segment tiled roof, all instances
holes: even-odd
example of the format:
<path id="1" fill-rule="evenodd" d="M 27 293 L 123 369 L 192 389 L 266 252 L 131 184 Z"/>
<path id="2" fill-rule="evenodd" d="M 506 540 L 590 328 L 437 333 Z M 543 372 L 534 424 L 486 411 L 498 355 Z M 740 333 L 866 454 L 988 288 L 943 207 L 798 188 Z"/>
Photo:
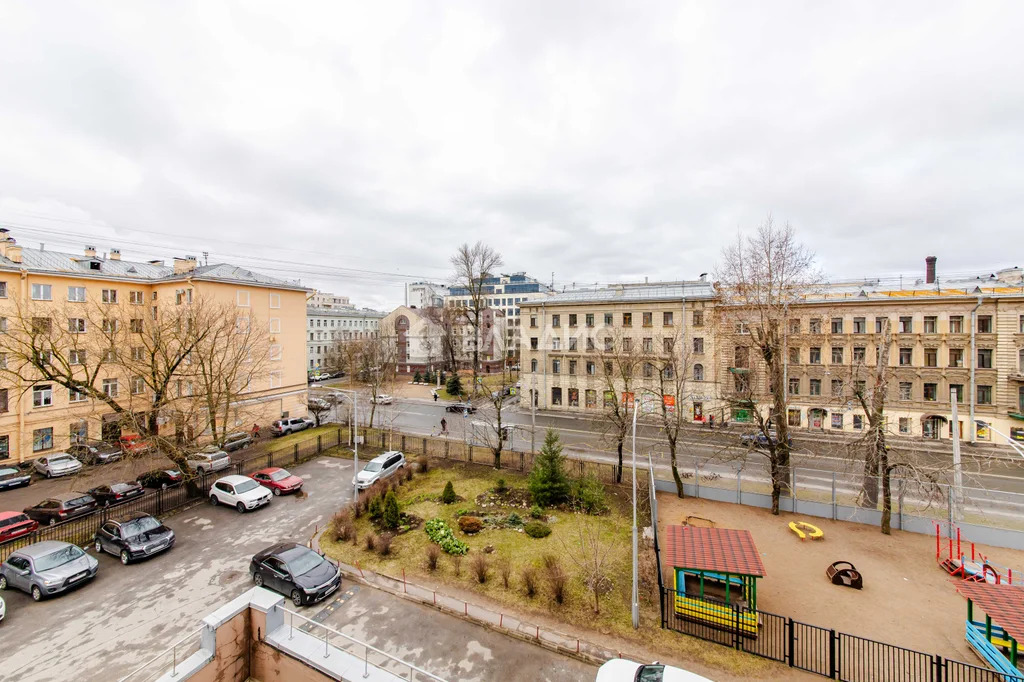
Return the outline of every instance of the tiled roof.
<path id="1" fill-rule="evenodd" d="M 746 530 L 671 525 L 666 528 L 667 534 L 665 558 L 672 567 L 762 577 L 766 574 L 751 533 Z"/>
<path id="2" fill-rule="evenodd" d="M 1024 642 L 1024 589 L 1017 585 L 962 581 L 957 584 L 957 591 L 966 598 L 970 599 L 992 618 L 993 623 L 1003 627 L 1009 635 L 1019 642 Z"/>

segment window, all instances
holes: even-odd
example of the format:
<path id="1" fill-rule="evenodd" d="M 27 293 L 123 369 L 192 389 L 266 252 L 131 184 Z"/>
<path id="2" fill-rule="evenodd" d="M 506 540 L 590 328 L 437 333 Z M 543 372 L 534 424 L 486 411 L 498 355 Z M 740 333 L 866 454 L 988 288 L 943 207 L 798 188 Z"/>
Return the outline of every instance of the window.
<path id="1" fill-rule="evenodd" d="M 86 333 L 86 320 L 83 318 L 68 318 L 68 329 L 69 333 L 73 334 Z"/>
<path id="2" fill-rule="evenodd" d="M 130 304 L 135 305 L 144 305 L 145 301 L 145 294 L 143 291 L 135 290 L 131 290 L 129 293 L 129 300 Z"/>
<path id="3" fill-rule="evenodd" d="M 811 347 L 809 353 L 809 364 L 821 364 L 821 351 L 820 347 Z"/>
<path id="4" fill-rule="evenodd" d="M 270 318 L 269 323 L 269 332 L 272 334 L 276 334 L 281 332 L 281 322 L 280 318 Z"/>
<path id="5" fill-rule="evenodd" d="M 734 368 L 749 368 L 749 348 L 744 346 L 737 346 L 734 350 Z"/>
<path id="6" fill-rule="evenodd" d="M 612 337 L 606 337 L 604 340 L 604 351 L 609 352 L 613 351 L 614 347 L 614 343 Z"/>
<path id="7" fill-rule="evenodd" d="M 133 333 L 139 334 L 143 333 L 143 319 L 130 319 L 130 332 Z"/>
<path id="8" fill-rule="evenodd" d="M 5 413 L 9 411 L 8 402 L 8 389 L 0 389 L 0 413 Z"/>
<path id="9" fill-rule="evenodd" d="M 613 374 L 613 365 L 612 361 L 606 361 L 602 364 L 604 364 L 604 369 L 605 375 L 609 376 Z"/>
<path id="10" fill-rule="evenodd" d="M 176 305 L 189 304 L 192 302 L 192 289 L 177 289 L 175 292 L 175 299 Z"/>
<path id="11" fill-rule="evenodd" d="M 552 374 L 559 374 L 561 366 L 561 359 L 552 359 Z"/>
<path id="12" fill-rule="evenodd" d="M 839 334 L 843 333 L 843 318 L 832 318 L 831 323 L 831 333 L 835 334 Z"/>
<path id="13" fill-rule="evenodd" d="M 912 364 L 912 348 L 902 347 L 899 350 L 899 366 L 908 366 Z"/>
<path id="14" fill-rule="evenodd" d="M 530 340 L 530 348 L 535 351 L 538 350 L 538 337 L 531 337 Z"/>
<path id="15" fill-rule="evenodd" d="M 612 326 L 613 324 L 613 314 L 611 313 L 605 313 L 604 316 L 604 322 L 605 326 Z"/>
<path id="16" fill-rule="evenodd" d="M 568 388 L 568 402 L 569 406 L 574 407 L 579 407 L 579 390 L 575 388 Z"/>
<path id="17" fill-rule="evenodd" d="M 701 337 L 695 337 L 693 340 L 693 352 L 696 354 L 704 354 L 704 339 Z"/>
<path id="18" fill-rule="evenodd" d="M 538 361 L 536 358 L 532 359 L 531 360 L 531 373 L 536 373 L 538 369 Z"/>
<path id="19" fill-rule="evenodd" d="M 746 393 L 749 389 L 749 382 L 746 374 L 739 373 L 733 375 L 734 383 L 734 390 L 738 393 Z"/>
<path id="20" fill-rule="evenodd" d="M 1024 386 L 1018 387 L 1018 409 L 1022 412 L 1024 412 Z"/>
<path id="21" fill-rule="evenodd" d="M 47 427 L 45 428 L 37 429 L 33 431 L 33 451 L 38 452 L 48 450 L 53 448 L 53 431 L 52 427 Z"/>
<path id="22" fill-rule="evenodd" d="M 809 382 L 809 395 L 814 396 L 821 396 L 821 380 L 812 378 Z"/>
<path id="23" fill-rule="evenodd" d="M 82 349 L 71 349 L 69 352 L 69 363 L 72 365 L 83 365 L 86 361 L 86 350 Z"/>
<path id="24" fill-rule="evenodd" d="M 594 328 L 594 314 L 590 313 L 585 315 L 585 323 L 586 327 L 590 328 Z"/>
<path id="25" fill-rule="evenodd" d="M 992 368 L 993 357 L 993 353 L 992 349 L 978 349 L 978 368 Z"/>
<path id="26" fill-rule="evenodd" d="M 693 366 L 693 379 L 696 381 L 704 381 L 704 368 L 702 364 L 698 363 Z"/>
<path id="27" fill-rule="evenodd" d="M 652 326 L 653 322 L 653 313 L 649 312 L 643 312 L 642 315 L 642 323 L 644 327 L 648 327 Z"/>
<path id="28" fill-rule="evenodd" d="M 47 407 L 52 405 L 52 386 L 49 384 L 41 384 L 33 387 L 33 408 Z"/>
<path id="29" fill-rule="evenodd" d="M 622 340 L 622 350 L 627 353 L 632 351 L 632 338 L 627 337 Z"/>
<path id="30" fill-rule="evenodd" d="M 673 326 L 674 322 L 673 321 L 673 312 L 669 311 L 663 313 L 663 326 Z"/>
<path id="31" fill-rule="evenodd" d="M 530 327 L 532 328 L 536 328 L 537 326 L 537 316 L 535 315 L 531 315 L 530 318 Z"/>
<path id="32" fill-rule="evenodd" d="M 913 329 L 913 318 L 910 316 L 900 316 L 899 319 L 899 333 L 912 333 Z"/>
<path id="33" fill-rule="evenodd" d="M 52 300 L 52 289 L 50 284 L 31 284 L 31 296 L 32 300 Z"/>
<path id="34" fill-rule="evenodd" d="M 792 319 L 788 321 L 788 332 L 791 334 L 799 334 L 801 330 L 801 323 L 799 319 Z"/>
<path id="35" fill-rule="evenodd" d="M 833 346 L 831 349 L 831 360 L 832 364 L 842 364 L 844 361 L 844 347 L 839 347 Z"/>
<path id="36" fill-rule="evenodd" d="M 883 333 L 887 318 L 881 317 L 875 317 L 875 333 L 879 334 Z"/>
<path id="37" fill-rule="evenodd" d="M 245 290 L 237 290 L 236 293 L 236 303 L 238 307 L 250 307 L 250 292 Z"/>
<path id="38" fill-rule="evenodd" d="M 853 430 L 863 430 L 863 415 L 854 414 L 853 417 Z"/>
<path id="39" fill-rule="evenodd" d="M 274 293 L 269 294 L 269 307 L 272 309 L 278 309 L 281 307 L 280 298 L 280 294 Z"/>
<path id="40" fill-rule="evenodd" d="M 88 398 L 87 394 L 83 391 L 79 391 L 74 389 L 69 389 L 69 402 L 76 403 L 85 402 Z"/>
<path id="41" fill-rule="evenodd" d="M 552 350 L 557 351 L 561 349 L 561 337 L 553 337 L 552 340 Z"/>
<path id="42" fill-rule="evenodd" d="M 749 329 L 746 321 L 740 321 L 735 323 L 734 328 L 734 332 L 737 334 L 749 334 Z"/>
<path id="43" fill-rule="evenodd" d="M 703 311 L 694 311 L 692 315 L 694 327 L 702 327 L 704 323 Z"/>
<path id="44" fill-rule="evenodd" d="M 612 390 L 607 390 L 603 392 L 603 406 L 606 408 L 615 406 L 615 392 Z"/>
<path id="45" fill-rule="evenodd" d="M 962 403 L 964 400 L 964 388 L 962 384 L 951 384 L 949 385 L 951 393 L 955 395 L 956 401 L 958 403 Z"/>
<path id="46" fill-rule="evenodd" d="M 854 346 L 853 349 L 853 362 L 863 364 L 866 360 L 866 348 L 862 346 Z"/>
<path id="47" fill-rule="evenodd" d="M 841 413 L 837 413 L 833 412 L 831 415 L 831 427 L 834 429 L 843 429 L 844 425 L 844 415 Z"/>
<path id="48" fill-rule="evenodd" d="M 0 281 L 0 298 L 7 298 L 7 281 Z"/>
<path id="49" fill-rule="evenodd" d="M 103 289 L 101 292 L 101 299 L 103 303 L 111 304 L 115 304 L 118 302 L 117 289 Z"/>
<path id="50" fill-rule="evenodd" d="M 577 365 L 578 361 L 574 359 L 570 359 L 568 363 L 568 373 L 571 375 L 576 375 Z"/>
<path id="51" fill-rule="evenodd" d="M 853 334 L 866 334 L 866 318 L 862 317 L 855 317 L 853 321 Z"/>
<path id="52" fill-rule="evenodd" d="M 567 340 L 569 345 L 568 348 L 569 351 L 574 352 L 578 350 L 578 339 L 575 337 L 571 337 Z"/>
<path id="53" fill-rule="evenodd" d="M 910 419 L 906 417 L 899 417 L 898 423 L 899 433 L 906 435 L 910 434 Z"/>
<path id="54" fill-rule="evenodd" d="M 1024 315 L 1020 315 L 1019 318 L 1019 333 L 1024 334 Z"/>
<path id="55" fill-rule="evenodd" d="M 642 339 L 642 348 L 643 352 L 648 354 L 653 353 L 653 338 L 647 337 Z"/>
<path id="56" fill-rule="evenodd" d="M 236 318 L 236 333 L 242 334 L 248 332 L 250 328 L 250 319 L 247 317 L 240 317 L 242 316 Z"/>
<path id="57" fill-rule="evenodd" d="M 924 367 L 937 367 L 937 360 L 938 348 L 924 348 Z"/>
<path id="58" fill-rule="evenodd" d="M 282 359 L 282 348 L 281 344 L 271 344 L 269 350 L 269 359 L 273 361 L 278 361 Z"/>
<path id="59" fill-rule="evenodd" d="M 674 349 L 674 338 L 663 338 L 663 352 L 667 354 L 671 354 Z"/>
<path id="60" fill-rule="evenodd" d="M 992 385 L 978 385 L 976 389 L 977 391 L 977 403 L 987 405 L 992 404 Z"/>
<path id="61" fill-rule="evenodd" d="M 118 380 L 115 378 L 110 378 L 102 380 L 102 392 L 109 397 L 114 398 L 118 397 L 119 391 Z"/>
<path id="62" fill-rule="evenodd" d="M 912 390 L 913 386 L 911 382 L 899 382 L 899 400 L 904 401 L 908 401 L 912 400 Z"/>
<path id="63" fill-rule="evenodd" d="M 8 329 L 7 317 L 0 317 L 0 333 L 7 333 Z"/>
<path id="64" fill-rule="evenodd" d="M 143 377 L 139 376 L 134 376 L 131 381 L 131 391 L 133 395 L 137 395 L 141 394 L 145 392 L 145 382 Z"/>
<path id="65" fill-rule="evenodd" d="M 119 327 L 119 320 L 106 318 L 102 320 L 102 325 L 101 325 L 103 333 L 114 333 L 118 331 Z"/>
<path id="66" fill-rule="evenodd" d="M 932 334 L 937 333 L 937 316 L 931 315 L 933 316 L 924 316 L 924 333 L 928 334 Z"/>
<path id="67" fill-rule="evenodd" d="M 587 389 L 585 392 L 585 408 L 596 408 L 596 390 L 592 389 Z"/>
<path id="68" fill-rule="evenodd" d="M 923 383 L 923 399 L 926 401 L 937 401 L 937 384 L 933 383 Z"/>
<path id="69" fill-rule="evenodd" d="M 801 425 L 801 410 L 792 408 L 788 410 L 787 417 L 787 422 L 789 426 L 797 426 L 797 427 Z"/>
<path id="70" fill-rule="evenodd" d="M 800 347 L 788 347 L 788 363 L 794 365 L 800 364 Z"/>
<path id="71" fill-rule="evenodd" d="M 652 378 L 654 375 L 654 365 L 648 362 L 645 362 L 642 370 L 644 378 Z"/>
<path id="72" fill-rule="evenodd" d="M 843 381 L 840 379 L 831 379 L 831 395 L 834 397 L 838 397 L 842 395 L 843 389 Z"/>
<path id="73" fill-rule="evenodd" d="M 789 378 L 788 383 L 788 390 L 790 395 L 796 396 L 800 394 L 800 378 Z"/>
<path id="74" fill-rule="evenodd" d="M 622 325 L 626 327 L 632 326 L 632 313 L 622 313 Z"/>
<path id="75" fill-rule="evenodd" d="M 282 372 L 278 370 L 269 372 L 269 382 L 270 388 L 279 388 L 282 384 Z"/>
<path id="76" fill-rule="evenodd" d="M 558 314 L 553 314 L 551 318 L 552 323 L 552 327 L 557 328 L 561 327 L 560 322 L 560 315 Z"/>
<path id="77" fill-rule="evenodd" d="M 595 351 L 595 343 L 593 337 L 588 337 L 586 340 L 586 349 L 589 353 Z"/>
<path id="78" fill-rule="evenodd" d="M 86 288 L 81 286 L 69 286 L 67 300 L 70 302 L 86 302 Z"/>
<path id="79" fill-rule="evenodd" d="M 577 318 L 578 318 L 577 314 L 569 314 L 568 319 L 569 320 L 568 325 L 571 328 L 577 327 Z"/>
<path id="80" fill-rule="evenodd" d="M 992 315 L 979 315 L 977 318 L 977 333 L 992 333 L 993 329 L 992 324 Z"/>
<path id="81" fill-rule="evenodd" d="M 1018 351 L 1019 358 L 1018 356 L 1018 370 L 1020 373 L 1024 373 L 1024 347 Z"/>
<path id="82" fill-rule="evenodd" d="M 821 320 L 817 318 L 811 318 L 809 322 L 809 332 L 812 334 L 821 334 Z"/>
<path id="83" fill-rule="evenodd" d="M 553 387 L 551 397 L 551 405 L 562 405 L 562 392 L 560 387 Z"/>
<path id="84" fill-rule="evenodd" d="M 592 361 L 586 361 L 586 374 L 592 376 L 596 375 L 596 363 Z"/>

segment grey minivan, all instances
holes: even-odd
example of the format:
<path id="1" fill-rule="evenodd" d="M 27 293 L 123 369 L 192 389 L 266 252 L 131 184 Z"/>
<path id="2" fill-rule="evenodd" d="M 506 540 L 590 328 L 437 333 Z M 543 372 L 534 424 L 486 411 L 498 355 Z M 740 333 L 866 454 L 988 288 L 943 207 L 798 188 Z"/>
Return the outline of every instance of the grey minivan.
<path id="1" fill-rule="evenodd" d="M 99 562 L 84 552 L 80 547 L 69 543 L 57 541 L 44 541 L 27 546 L 13 553 L 0 566 L 0 590 L 12 587 L 30 594 L 35 601 L 63 592 L 95 577 Z"/>

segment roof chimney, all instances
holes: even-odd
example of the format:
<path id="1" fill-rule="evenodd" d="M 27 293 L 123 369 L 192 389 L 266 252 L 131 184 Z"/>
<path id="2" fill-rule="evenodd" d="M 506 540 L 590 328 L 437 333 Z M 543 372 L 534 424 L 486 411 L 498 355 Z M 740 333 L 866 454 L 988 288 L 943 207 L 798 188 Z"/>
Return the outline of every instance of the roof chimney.
<path id="1" fill-rule="evenodd" d="M 121 260 L 121 253 L 119 249 L 111 248 L 109 255 L 109 260 L 117 261 Z"/>
<path id="2" fill-rule="evenodd" d="M 197 260 L 195 256 L 188 255 L 183 258 L 175 257 L 174 260 L 174 274 L 181 274 L 193 271 L 197 265 Z"/>
<path id="3" fill-rule="evenodd" d="M 926 259 L 926 283 L 930 284 L 935 283 L 936 277 L 936 266 L 937 258 L 934 256 L 928 256 Z"/>
<path id="4" fill-rule="evenodd" d="M 85 248 L 84 253 L 86 257 L 96 257 L 96 250 L 94 246 L 90 245 L 86 245 Z"/>
<path id="5" fill-rule="evenodd" d="M 3 246 L 6 246 L 5 253 L 4 255 L 10 260 L 15 263 L 22 263 L 22 247 L 15 244 L 13 239 L 11 239 Z"/>

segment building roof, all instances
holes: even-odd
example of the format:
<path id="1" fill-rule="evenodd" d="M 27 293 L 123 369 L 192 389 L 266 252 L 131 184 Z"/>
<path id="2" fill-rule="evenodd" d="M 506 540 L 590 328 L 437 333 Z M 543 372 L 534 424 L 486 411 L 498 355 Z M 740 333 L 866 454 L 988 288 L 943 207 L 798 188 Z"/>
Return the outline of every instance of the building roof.
<path id="1" fill-rule="evenodd" d="M 334 317 L 365 318 L 382 319 L 389 313 L 370 309 L 342 308 L 329 308 L 307 305 L 307 317 Z"/>
<path id="2" fill-rule="evenodd" d="M 761 559 L 750 532 L 746 530 L 670 525 L 666 529 L 666 560 L 672 567 L 733 574 L 763 577 L 765 572 Z"/>
<path id="3" fill-rule="evenodd" d="M 1004 628 L 1009 635 L 1019 642 L 1024 642 L 1024 589 L 1017 585 L 1003 584 L 992 584 L 985 582 L 960 581 L 956 588 L 959 593 L 976 604 L 998 625 Z"/>
<path id="4" fill-rule="evenodd" d="M 652 301 L 680 301 L 684 299 L 709 299 L 714 297 L 715 293 L 711 283 L 702 281 L 656 283 L 650 284 L 621 284 L 599 289 L 582 289 L 556 294 L 536 302 L 538 304 L 607 303 Z"/>

